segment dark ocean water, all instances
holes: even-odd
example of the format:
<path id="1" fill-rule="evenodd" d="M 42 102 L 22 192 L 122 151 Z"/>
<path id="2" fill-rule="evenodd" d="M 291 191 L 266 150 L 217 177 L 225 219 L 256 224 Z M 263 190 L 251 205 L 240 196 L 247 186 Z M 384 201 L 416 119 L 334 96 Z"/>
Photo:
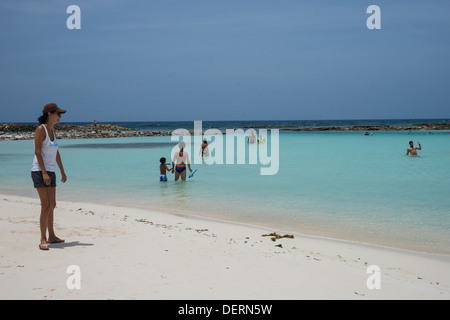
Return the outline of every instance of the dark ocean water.
<path id="1" fill-rule="evenodd" d="M 229 128 L 243 128 L 278 128 L 295 129 L 308 128 L 331 127 L 371 126 L 379 126 L 383 125 L 396 126 L 409 126 L 424 123 L 443 123 L 450 122 L 450 119 L 374 119 L 372 120 L 280 120 L 260 121 L 256 120 L 248 121 L 202 121 L 202 128 L 205 130 L 215 128 L 222 130 Z M 99 124 L 105 123 L 118 125 L 124 127 L 144 131 L 160 131 L 167 132 L 182 128 L 189 130 L 193 130 L 194 126 L 194 121 L 142 121 L 124 122 L 120 121 L 114 122 L 105 122 L 99 121 Z M 66 122 L 62 121 L 61 124 L 69 124 L 82 125 L 91 124 L 94 122 Z M 36 124 L 34 123 L 22 123 L 25 124 Z"/>

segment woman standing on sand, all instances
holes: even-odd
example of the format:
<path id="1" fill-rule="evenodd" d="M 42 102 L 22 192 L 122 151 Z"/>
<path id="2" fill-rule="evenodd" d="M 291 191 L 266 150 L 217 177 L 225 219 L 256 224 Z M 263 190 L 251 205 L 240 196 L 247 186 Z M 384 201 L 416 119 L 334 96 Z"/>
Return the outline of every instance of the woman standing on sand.
<path id="1" fill-rule="evenodd" d="M 41 234 L 41 240 L 39 246 L 40 250 L 49 250 L 48 244 L 53 243 L 60 243 L 65 242 L 55 235 L 53 224 L 54 220 L 54 209 L 56 205 L 56 184 L 55 165 L 57 164 L 61 173 L 61 182 L 66 182 L 67 178 L 62 164 L 55 133 L 54 125 L 60 121 L 61 115 L 67 111 L 61 109 L 54 103 L 50 103 L 44 106 L 42 116 L 38 118 L 40 124 L 35 131 L 34 146 L 35 144 L 35 155 L 31 172 L 31 176 L 35 187 L 39 195 L 41 203 L 40 228 Z M 46 235 L 47 229 L 49 234 L 48 239 Z"/>

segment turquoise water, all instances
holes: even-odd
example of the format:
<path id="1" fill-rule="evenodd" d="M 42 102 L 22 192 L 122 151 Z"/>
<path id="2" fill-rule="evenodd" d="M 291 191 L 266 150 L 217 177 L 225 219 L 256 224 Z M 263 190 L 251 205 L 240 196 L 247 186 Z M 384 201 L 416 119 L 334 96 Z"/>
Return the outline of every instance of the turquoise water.
<path id="1" fill-rule="evenodd" d="M 275 175 L 260 175 L 261 164 L 238 164 L 193 164 L 192 168 L 198 170 L 194 177 L 184 182 L 174 182 L 173 175 L 169 174 L 167 183 L 159 182 L 159 159 L 163 156 L 169 159 L 175 142 L 171 142 L 169 137 L 153 137 L 106 139 L 59 140 L 61 154 L 68 180 L 65 184 L 59 183 L 57 194 L 59 200 L 79 201 L 145 208 L 177 213 L 197 215 L 266 226 L 290 231 L 441 254 L 450 254 L 450 134 L 446 132 L 412 132 L 377 132 L 369 137 L 360 132 L 296 132 L 290 133 L 282 132 L 279 137 L 279 172 Z M 30 170 L 34 152 L 32 141 L 1 141 L 0 146 L 0 193 L 38 197 L 30 179 Z M 409 139 L 423 144 L 418 158 L 405 156 Z M 193 149 L 198 152 L 200 146 L 194 145 Z M 270 151 L 270 136 L 267 147 Z"/>

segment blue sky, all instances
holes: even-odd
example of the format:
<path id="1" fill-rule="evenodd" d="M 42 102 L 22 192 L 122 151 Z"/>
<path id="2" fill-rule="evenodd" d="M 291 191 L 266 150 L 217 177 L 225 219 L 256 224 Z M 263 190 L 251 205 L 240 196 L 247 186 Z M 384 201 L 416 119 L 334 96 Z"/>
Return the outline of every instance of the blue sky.
<path id="1" fill-rule="evenodd" d="M 450 118 L 450 1 L 354 1 L 248 0 L 50 0 L 46 1 L 26 0 L 0 1 L 0 122 L 34 122 L 47 102 L 55 102 L 69 111 L 62 121 L 120 121 L 338 119 L 433 118 Z M 368 30 L 366 8 L 373 3 L 381 7 L 381 30 Z M 81 30 L 68 30 L 66 8 L 73 3 L 81 8 Z"/>

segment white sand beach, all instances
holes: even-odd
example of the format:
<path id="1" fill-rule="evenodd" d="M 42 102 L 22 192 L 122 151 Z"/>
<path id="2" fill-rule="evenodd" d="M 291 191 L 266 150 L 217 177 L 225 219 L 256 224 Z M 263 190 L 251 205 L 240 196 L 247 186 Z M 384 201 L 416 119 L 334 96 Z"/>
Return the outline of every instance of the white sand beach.
<path id="1" fill-rule="evenodd" d="M 274 232 L 285 236 L 284 231 L 193 217 L 181 216 L 138 209 L 59 201 L 55 210 L 55 227 L 58 237 L 65 239 L 66 243 L 50 245 L 50 251 L 39 251 L 39 199 L 0 194 L 0 299 L 239 299 L 437 299 L 450 299 L 450 257 L 425 254 L 294 234 L 294 238 L 271 239 L 262 235 Z M 368 289 L 367 279 L 375 275 L 367 273 L 367 267 L 376 264 L 380 269 L 380 289 Z M 66 269 L 73 265 L 79 266 L 81 288 L 68 288 L 67 281 L 71 276 Z"/>

